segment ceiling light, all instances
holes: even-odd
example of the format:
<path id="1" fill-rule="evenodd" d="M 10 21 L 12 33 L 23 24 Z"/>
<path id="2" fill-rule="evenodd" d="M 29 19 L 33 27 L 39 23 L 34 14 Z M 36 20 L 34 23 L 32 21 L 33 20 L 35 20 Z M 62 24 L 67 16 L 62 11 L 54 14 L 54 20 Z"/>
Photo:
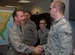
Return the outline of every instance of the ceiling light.
<path id="1" fill-rule="evenodd" d="M 28 3 L 32 1 L 25 0 L 21 0 L 17 2 L 22 3 Z"/>

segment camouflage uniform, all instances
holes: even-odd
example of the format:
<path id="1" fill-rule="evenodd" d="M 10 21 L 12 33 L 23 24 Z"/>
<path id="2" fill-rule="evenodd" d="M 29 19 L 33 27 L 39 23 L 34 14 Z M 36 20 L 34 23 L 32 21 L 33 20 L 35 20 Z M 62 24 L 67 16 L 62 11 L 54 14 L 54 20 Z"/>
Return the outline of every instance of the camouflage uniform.
<path id="1" fill-rule="evenodd" d="M 22 31 L 19 26 L 18 26 L 14 23 L 12 27 L 10 28 L 9 33 L 9 40 L 10 44 L 9 49 L 7 53 L 7 55 L 25 55 L 25 53 L 33 53 L 33 48 L 35 48 L 31 46 L 27 46 L 24 42 L 24 37 L 22 33 Z M 34 40 L 34 42 L 35 42 L 35 41 Z"/>
<path id="2" fill-rule="evenodd" d="M 63 15 L 62 17 L 54 22 L 51 27 L 48 38 L 47 44 L 43 45 L 43 47 L 45 51 L 45 55 L 71 55 L 72 53 L 72 30 L 69 23 L 68 23 L 64 17 Z"/>
<path id="3" fill-rule="evenodd" d="M 37 29 L 35 23 L 29 19 L 29 20 L 26 21 L 24 25 L 22 25 L 23 27 L 22 26 L 22 31 L 24 35 L 24 43 L 30 46 L 35 46 L 38 39 L 37 36 Z"/>
<path id="4" fill-rule="evenodd" d="M 40 41 L 41 46 L 42 44 L 46 44 L 47 43 L 47 39 L 49 30 L 46 28 L 42 29 L 44 30 L 39 29 L 38 32 L 38 34 Z"/>

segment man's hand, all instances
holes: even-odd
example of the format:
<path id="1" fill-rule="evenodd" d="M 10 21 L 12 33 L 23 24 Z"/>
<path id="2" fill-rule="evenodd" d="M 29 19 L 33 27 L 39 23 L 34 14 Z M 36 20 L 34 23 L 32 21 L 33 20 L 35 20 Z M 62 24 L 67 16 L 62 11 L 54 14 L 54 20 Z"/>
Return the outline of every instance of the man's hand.
<path id="1" fill-rule="evenodd" d="M 43 47 L 40 45 L 39 45 L 34 48 L 34 52 L 37 54 L 39 54 L 43 51 Z"/>

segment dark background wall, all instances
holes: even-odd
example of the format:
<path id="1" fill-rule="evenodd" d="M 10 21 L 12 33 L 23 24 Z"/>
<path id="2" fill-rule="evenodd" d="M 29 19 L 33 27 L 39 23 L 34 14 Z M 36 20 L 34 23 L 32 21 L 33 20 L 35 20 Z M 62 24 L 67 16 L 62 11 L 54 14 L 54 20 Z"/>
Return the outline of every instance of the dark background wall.
<path id="1" fill-rule="evenodd" d="M 70 21 L 73 31 L 73 49 L 75 49 L 75 21 Z"/>
<path id="2" fill-rule="evenodd" d="M 7 55 L 8 45 L 0 45 L 0 55 Z"/>
<path id="3" fill-rule="evenodd" d="M 75 0 L 70 0 L 69 11 L 69 18 L 73 31 L 73 49 L 75 49 Z"/>
<path id="4" fill-rule="evenodd" d="M 75 0 L 70 0 L 69 11 L 69 18 L 70 20 L 75 21 Z"/>

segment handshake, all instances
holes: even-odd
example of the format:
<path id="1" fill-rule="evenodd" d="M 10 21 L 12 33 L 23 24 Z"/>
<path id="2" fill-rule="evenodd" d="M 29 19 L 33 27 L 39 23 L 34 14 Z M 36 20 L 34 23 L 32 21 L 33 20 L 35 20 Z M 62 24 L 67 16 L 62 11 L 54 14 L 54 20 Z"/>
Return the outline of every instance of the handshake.
<path id="1" fill-rule="evenodd" d="M 39 46 L 34 47 L 34 53 L 39 54 L 43 51 L 43 47 L 41 45 L 37 45 Z"/>

